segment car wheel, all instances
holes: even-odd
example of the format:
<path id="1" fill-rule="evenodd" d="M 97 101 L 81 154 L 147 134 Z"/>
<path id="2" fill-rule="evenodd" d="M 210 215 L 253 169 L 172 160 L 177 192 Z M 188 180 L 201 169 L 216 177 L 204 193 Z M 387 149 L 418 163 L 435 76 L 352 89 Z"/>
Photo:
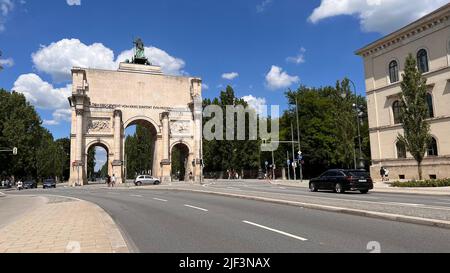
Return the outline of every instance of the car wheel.
<path id="1" fill-rule="evenodd" d="M 335 192 L 341 194 L 345 193 L 345 189 L 344 191 L 342 184 L 341 183 L 337 183 L 335 186 Z"/>
<path id="2" fill-rule="evenodd" d="M 360 190 L 361 194 L 368 194 L 369 190 L 361 190 L 361 192 Z"/>
<path id="3" fill-rule="evenodd" d="M 155 180 L 154 185 L 159 185 L 160 183 L 160 181 L 156 181 Z"/>
<path id="4" fill-rule="evenodd" d="M 318 190 L 318 189 L 315 183 L 310 183 L 310 191 L 313 192 L 317 192 Z"/>
<path id="5" fill-rule="evenodd" d="M 142 186 L 143 185 L 142 182 L 137 182 L 137 186 Z"/>

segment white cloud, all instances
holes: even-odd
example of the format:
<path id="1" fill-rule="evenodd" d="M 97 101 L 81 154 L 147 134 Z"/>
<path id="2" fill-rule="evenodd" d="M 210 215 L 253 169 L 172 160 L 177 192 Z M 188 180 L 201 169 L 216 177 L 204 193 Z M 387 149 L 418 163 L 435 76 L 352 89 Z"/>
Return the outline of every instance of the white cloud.
<path id="1" fill-rule="evenodd" d="M 232 80 L 238 77 L 239 75 L 240 74 L 236 72 L 232 72 L 230 73 L 226 73 L 222 74 L 222 77 L 223 79 Z"/>
<path id="2" fill-rule="evenodd" d="M 6 18 L 9 14 L 14 8 L 15 6 L 13 1 L 11 0 L 0 0 L 0 32 L 1 32 L 5 30 L 5 24 Z"/>
<path id="3" fill-rule="evenodd" d="M 291 76 L 289 75 L 280 67 L 273 65 L 268 73 L 265 78 L 266 78 L 266 85 L 269 89 L 274 90 L 288 87 L 295 83 L 299 82 L 299 80 L 300 80 L 298 76 Z"/>
<path id="4" fill-rule="evenodd" d="M 272 4 L 273 0 L 263 0 L 261 3 L 256 6 L 256 9 L 257 13 L 263 13 L 270 4 Z"/>
<path id="5" fill-rule="evenodd" d="M 53 110 L 53 120 L 44 120 L 44 125 L 58 125 L 61 121 L 65 121 L 69 122 L 71 118 L 71 112 L 68 98 L 71 94 L 72 85 L 66 85 L 66 87 L 60 88 L 56 88 L 52 85 L 44 81 L 36 74 L 24 74 L 19 77 L 14 84 L 13 90 L 17 92 L 22 93 L 31 104 L 40 109 Z"/>
<path id="6" fill-rule="evenodd" d="M 442 6 L 448 3 L 448 0 L 426 0 L 414 1 L 414 3 L 410 0 L 322 0 L 320 6 L 315 9 L 308 20 L 314 24 L 326 18 L 342 15 L 352 15 L 358 17 L 363 31 L 370 32 L 379 32 L 385 34 L 393 31 L 404 26 Z"/>
<path id="7" fill-rule="evenodd" d="M 73 5 L 80 6 L 81 4 L 81 0 L 66 0 L 67 4 L 70 6 L 75 6 Z"/>
<path id="8" fill-rule="evenodd" d="M 301 49 L 300 47 L 299 53 L 295 56 L 286 58 L 287 62 L 298 64 L 306 63 L 305 62 L 305 56 L 306 49 L 302 47 Z"/>
<path id="9" fill-rule="evenodd" d="M 58 82 L 66 81 L 70 80 L 71 74 L 71 70 L 74 66 L 91 68 L 112 69 L 116 68 L 114 61 L 114 52 L 100 43 L 95 43 L 89 46 L 84 44 L 77 39 L 64 39 L 47 46 L 43 46 L 36 52 L 32 54 L 33 63 L 38 71 L 47 73 L 52 76 L 53 79 Z"/>
<path id="10" fill-rule="evenodd" d="M 209 85 L 205 84 L 207 83 L 202 83 L 202 89 L 205 90 L 209 90 Z"/>
<path id="11" fill-rule="evenodd" d="M 186 73 L 182 70 L 185 66 L 185 62 L 181 59 L 174 57 L 170 55 L 165 51 L 161 49 L 154 47 L 145 47 L 145 55 L 150 61 L 153 65 L 161 66 L 164 73 L 171 75 L 182 75 Z M 133 48 L 122 52 L 117 58 L 116 63 L 117 68 L 119 63 L 124 61 L 127 59 L 131 60 L 131 59 L 134 54 Z"/>
<path id="12" fill-rule="evenodd" d="M 32 54 L 33 63 L 37 70 L 51 75 L 55 82 L 60 82 L 69 81 L 71 76 L 71 70 L 73 66 L 80 67 L 116 70 L 118 67 L 119 62 L 129 59 L 133 56 L 133 50 L 128 50 L 124 51 L 114 60 L 114 52 L 100 43 L 95 43 L 91 45 L 87 45 L 76 39 L 64 39 L 46 46 L 43 46 L 36 52 Z M 167 74 L 176 75 L 180 75 L 184 73 L 182 70 L 185 65 L 183 60 L 173 57 L 166 52 L 155 47 L 146 47 L 146 56 L 150 59 L 153 64 L 161 66 L 163 71 Z"/>
<path id="13" fill-rule="evenodd" d="M 43 109 L 56 109 L 67 108 L 69 107 L 68 98 L 71 94 L 71 85 L 66 85 L 66 87 L 60 88 L 54 88 L 54 86 L 42 80 L 38 75 L 34 74 L 24 74 L 19 77 L 14 84 L 13 90 L 20 93 L 24 94 L 28 101 L 32 104 L 38 108 Z"/>
<path id="14" fill-rule="evenodd" d="M 44 125 L 51 126 L 59 125 L 62 121 L 67 122 L 71 122 L 71 117 L 72 113 L 71 109 L 57 109 L 52 113 L 53 119 L 51 120 L 44 120 L 43 123 Z"/>
<path id="15" fill-rule="evenodd" d="M 264 98 L 259 98 L 252 95 L 248 95 L 241 98 L 245 101 L 246 101 L 251 108 L 255 109 L 255 110 L 258 114 L 262 114 L 266 112 L 266 99 Z"/>
<path id="16" fill-rule="evenodd" d="M 6 59 L 0 59 L 0 65 L 3 66 L 8 67 L 12 67 L 14 64 L 14 60 L 12 58 L 8 58 Z"/>

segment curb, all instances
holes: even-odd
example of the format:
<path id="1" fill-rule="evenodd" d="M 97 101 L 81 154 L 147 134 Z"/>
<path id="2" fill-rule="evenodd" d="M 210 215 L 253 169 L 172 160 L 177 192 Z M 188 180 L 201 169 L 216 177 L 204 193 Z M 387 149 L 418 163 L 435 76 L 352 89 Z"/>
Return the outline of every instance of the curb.
<path id="1" fill-rule="evenodd" d="M 113 249 L 113 253 L 127 253 L 131 252 L 129 245 L 134 245 L 134 244 L 126 241 L 127 236 L 125 234 L 119 227 L 119 225 L 115 223 L 111 216 L 102 208 L 98 205 L 94 203 L 81 199 L 74 197 L 65 196 L 57 195 L 53 195 L 49 194 L 48 196 L 53 196 L 70 199 L 80 202 L 84 202 L 89 204 L 94 207 L 94 209 L 98 211 L 100 215 L 102 221 L 108 228 L 107 235 L 111 243 Z"/>
<path id="2" fill-rule="evenodd" d="M 201 193 L 221 196 L 232 197 L 243 199 L 268 202 L 305 208 L 318 210 L 332 212 L 348 214 L 353 215 L 379 219 L 395 221 L 407 223 L 450 229 L 450 221 L 446 221 L 402 215 L 378 212 L 353 209 L 338 207 L 334 207 L 323 205 L 284 200 L 271 198 L 225 193 L 207 191 L 184 189 L 168 189 L 154 188 L 154 190 L 170 190 Z"/>
<path id="3" fill-rule="evenodd" d="M 420 195 L 443 196 L 447 196 L 450 197 L 450 193 L 444 192 L 418 192 L 410 191 L 412 192 L 406 191 L 391 190 L 379 189 L 374 189 L 370 192 L 378 193 L 382 193 L 401 194 Z"/>

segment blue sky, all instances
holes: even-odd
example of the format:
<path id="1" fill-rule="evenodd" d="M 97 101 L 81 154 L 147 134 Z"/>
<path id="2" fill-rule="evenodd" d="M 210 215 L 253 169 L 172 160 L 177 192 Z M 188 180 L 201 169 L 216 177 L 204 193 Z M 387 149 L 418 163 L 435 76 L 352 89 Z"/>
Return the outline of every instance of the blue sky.
<path id="1" fill-rule="evenodd" d="M 255 104 L 264 102 L 287 108 L 284 93 L 288 88 L 296 88 L 300 84 L 311 86 L 334 85 L 337 80 L 347 76 L 355 82 L 360 93 L 364 93 L 364 81 L 362 59 L 354 55 L 354 51 L 397 28 L 448 2 L 441 0 L 422 0 L 412 5 L 410 0 L 198 0 L 109 1 L 105 0 L 0 0 L 0 49 L 3 54 L 0 61 L 5 68 L 0 74 L 0 87 L 24 93 L 32 104 L 36 106 L 47 128 L 58 138 L 69 136 L 68 107 L 65 97 L 70 88 L 68 70 L 73 65 L 107 68 L 113 69 L 117 62 L 130 55 L 133 37 L 141 37 L 149 48 L 148 53 L 152 62 L 162 64 L 164 70 L 171 74 L 186 74 L 200 77 L 209 88 L 204 91 L 204 97 L 215 97 L 223 87 L 229 84 L 233 86 L 238 96 L 247 98 Z"/>

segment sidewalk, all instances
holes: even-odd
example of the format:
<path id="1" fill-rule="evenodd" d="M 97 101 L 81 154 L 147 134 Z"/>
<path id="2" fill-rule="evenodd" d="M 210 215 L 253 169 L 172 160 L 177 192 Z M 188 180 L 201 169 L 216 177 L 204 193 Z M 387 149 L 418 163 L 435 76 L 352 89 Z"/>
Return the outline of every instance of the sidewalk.
<path id="1" fill-rule="evenodd" d="M 48 196 L 46 202 L 23 215 L 18 219 L 4 227 L 0 231 L 0 253 L 125 253 L 129 252 L 127 245 L 120 231 L 110 216 L 102 209 L 96 205 L 88 202 L 70 198 L 62 197 Z"/>

